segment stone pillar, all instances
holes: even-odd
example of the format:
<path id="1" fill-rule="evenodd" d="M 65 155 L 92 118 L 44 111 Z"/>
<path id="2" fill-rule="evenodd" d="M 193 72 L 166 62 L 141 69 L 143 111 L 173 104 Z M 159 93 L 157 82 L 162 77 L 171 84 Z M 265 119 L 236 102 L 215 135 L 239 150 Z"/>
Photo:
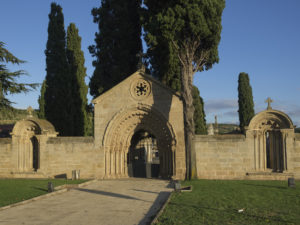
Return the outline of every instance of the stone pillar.
<path id="1" fill-rule="evenodd" d="M 283 130 L 281 130 L 282 138 L 282 155 L 283 159 L 282 157 L 283 167 L 283 171 L 286 171 L 287 169 L 287 159 L 286 146 L 287 132 Z"/>
<path id="2" fill-rule="evenodd" d="M 110 154 L 110 177 L 113 178 L 114 178 L 115 174 L 114 170 L 115 171 L 114 157 L 114 153 L 111 149 Z"/>
<path id="3" fill-rule="evenodd" d="M 263 170 L 262 165 L 262 155 L 264 151 L 264 139 L 263 132 L 259 131 L 259 144 L 258 159 L 258 167 L 259 169 L 257 170 L 261 171 Z"/>
<path id="4" fill-rule="evenodd" d="M 261 131 L 260 134 L 261 135 L 262 147 L 260 150 L 260 170 L 263 171 L 264 171 L 266 167 L 265 166 L 265 160 L 266 156 L 265 158 L 266 152 L 266 143 L 265 132 Z"/>
<path id="5" fill-rule="evenodd" d="M 258 170 L 259 166 L 258 165 L 258 161 L 259 143 L 258 132 L 256 131 L 254 131 L 254 169 L 257 170 Z"/>
<path id="6" fill-rule="evenodd" d="M 126 147 L 127 151 L 124 152 L 124 176 L 127 177 L 128 177 L 128 172 L 127 159 L 127 155 L 129 147 Z"/>
<path id="7" fill-rule="evenodd" d="M 116 177 L 119 178 L 120 178 L 120 152 L 118 149 L 116 152 L 115 150 L 116 160 L 115 158 L 116 164 Z"/>
<path id="8" fill-rule="evenodd" d="M 172 175 L 176 177 L 176 159 L 175 148 L 176 147 L 172 146 L 172 160 L 173 166 L 172 164 L 173 171 Z"/>

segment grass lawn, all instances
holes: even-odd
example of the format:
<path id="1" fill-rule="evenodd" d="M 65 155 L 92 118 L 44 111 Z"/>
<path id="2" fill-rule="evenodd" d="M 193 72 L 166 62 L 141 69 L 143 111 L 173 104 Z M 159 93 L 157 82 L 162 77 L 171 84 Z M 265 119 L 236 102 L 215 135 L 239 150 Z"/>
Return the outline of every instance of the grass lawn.
<path id="1" fill-rule="evenodd" d="M 55 179 L 4 179 L 0 179 L 0 207 L 4 206 L 25 200 L 41 195 L 48 193 L 47 190 L 48 186 L 48 182 L 51 181 L 55 187 L 66 184 L 76 184 L 84 182 L 86 180 L 77 180 Z"/>
<path id="2" fill-rule="evenodd" d="M 182 186 L 191 185 L 194 187 L 192 192 L 173 193 L 170 201 L 163 213 L 159 218 L 157 224 L 177 224 L 175 225 L 184 224 L 190 225 L 195 224 L 255 224 L 300 224 L 300 182 L 296 182 L 296 188 L 287 188 L 287 181 L 235 181 L 195 180 L 182 182 Z M 244 211 L 239 213 L 238 209 L 244 209 Z"/>

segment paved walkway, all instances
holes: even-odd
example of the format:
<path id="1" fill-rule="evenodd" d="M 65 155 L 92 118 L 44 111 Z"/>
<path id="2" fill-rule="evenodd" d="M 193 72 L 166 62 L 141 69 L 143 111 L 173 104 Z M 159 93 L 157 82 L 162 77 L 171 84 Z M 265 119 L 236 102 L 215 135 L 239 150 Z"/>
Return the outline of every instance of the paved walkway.
<path id="1" fill-rule="evenodd" d="M 169 186 L 169 181 L 150 179 L 140 179 L 111 180 L 103 180 L 95 182 L 81 188 L 73 189 L 67 192 L 59 194 L 43 199 L 7 209 L 0 212 L 0 224 L 17 225 L 92 225 L 120 225 L 149 224 L 168 197 L 172 190 Z"/>

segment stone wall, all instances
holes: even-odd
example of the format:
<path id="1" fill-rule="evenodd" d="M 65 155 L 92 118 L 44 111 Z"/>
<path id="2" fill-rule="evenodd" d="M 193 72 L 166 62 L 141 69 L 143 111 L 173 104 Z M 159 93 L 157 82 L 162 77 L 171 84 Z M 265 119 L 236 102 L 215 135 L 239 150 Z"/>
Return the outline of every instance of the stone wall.
<path id="1" fill-rule="evenodd" d="M 254 143 L 253 137 L 249 136 L 247 137 L 243 135 L 197 135 L 194 140 L 194 148 L 196 153 L 197 173 L 199 179 L 249 179 L 260 180 L 258 179 L 267 180 L 285 180 L 289 177 L 295 177 L 296 179 L 300 179 L 300 134 L 295 134 L 295 136 L 292 135 L 287 138 L 286 146 L 287 152 L 287 170 L 282 173 L 275 173 L 268 169 L 255 168 Z"/>
<path id="2" fill-rule="evenodd" d="M 44 146 L 41 146 L 40 170 L 38 170 L 42 173 L 49 175 L 53 177 L 58 176 L 66 176 L 70 179 L 72 176 L 72 170 L 80 170 L 80 178 L 103 178 L 103 149 L 94 149 L 94 139 L 91 137 L 54 137 L 47 140 Z"/>
<path id="3" fill-rule="evenodd" d="M 194 140 L 194 146 L 196 154 L 197 168 L 198 179 L 243 179 L 253 163 L 253 154 L 249 151 L 248 142 L 244 135 L 216 135 L 212 136 L 206 135 L 197 135 Z"/>
<path id="4" fill-rule="evenodd" d="M 12 168 L 11 161 L 11 138 L 0 138 L 0 157 L 1 161 L 0 166 L 0 176 L 3 176 L 4 174 L 8 174 L 10 171 L 11 166 Z"/>
<path id="5" fill-rule="evenodd" d="M 300 179 L 300 133 L 295 133 L 294 149 L 294 153 L 292 159 L 293 163 L 294 171 L 296 175 L 295 177 L 298 179 Z"/>
<path id="6" fill-rule="evenodd" d="M 104 174 L 104 162 L 103 149 L 97 148 L 94 147 L 94 137 L 52 137 L 48 138 L 40 135 L 39 140 L 39 169 L 36 171 L 19 171 L 17 162 L 18 160 L 18 152 L 17 148 L 13 148 L 13 142 L 11 138 L 0 138 L 0 156 L 1 160 L 0 167 L 0 177 L 7 178 L 13 177 L 18 178 L 46 178 L 51 177 L 72 178 L 72 170 L 80 170 L 80 177 L 85 179 L 92 178 L 103 178 Z"/>

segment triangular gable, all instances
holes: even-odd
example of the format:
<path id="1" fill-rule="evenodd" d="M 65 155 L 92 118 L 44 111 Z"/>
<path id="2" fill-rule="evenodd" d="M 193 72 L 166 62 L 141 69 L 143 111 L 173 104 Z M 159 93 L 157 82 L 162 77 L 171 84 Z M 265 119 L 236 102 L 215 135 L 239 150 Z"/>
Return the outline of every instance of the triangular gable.
<path id="1" fill-rule="evenodd" d="M 140 76 L 144 78 L 144 79 L 154 83 L 162 88 L 166 90 L 172 94 L 177 96 L 179 99 L 181 95 L 179 92 L 177 92 L 163 84 L 162 83 L 151 76 L 147 74 L 143 71 L 141 70 L 139 70 L 137 71 L 116 85 L 99 96 L 93 99 L 92 102 L 94 104 L 98 103 L 108 95 L 112 92 L 116 91 L 117 90 L 125 83 L 129 82 L 129 80 L 132 80 Z"/>

